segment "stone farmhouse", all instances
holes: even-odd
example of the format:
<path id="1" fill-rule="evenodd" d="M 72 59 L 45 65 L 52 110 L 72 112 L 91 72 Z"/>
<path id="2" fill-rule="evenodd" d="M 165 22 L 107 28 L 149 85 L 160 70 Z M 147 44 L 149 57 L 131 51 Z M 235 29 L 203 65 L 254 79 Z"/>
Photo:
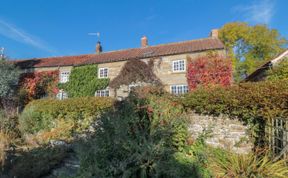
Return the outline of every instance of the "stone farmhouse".
<path id="1" fill-rule="evenodd" d="M 38 58 L 23 60 L 17 60 L 16 65 L 20 67 L 25 72 L 59 70 L 60 83 L 64 83 L 69 81 L 69 76 L 73 67 L 94 64 L 98 64 L 98 76 L 94 77 L 105 78 L 112 80 L 118 75 L 127 61 L 135 59 L 143 61 L 147 63 L 151 59 L 158 64 L 153 66 L 153 72 L 161 81 L 164 86 L 164 89 L 174 94 L 180 94 L 188 92 L 186 73 L 187 56 L 192 60 L 202 55 L 206 55 L 208 51 L 213 51 L 221 55 L 226 56 L 226 51 L 222 42 L 218 38 L 218 30 L 212 30 L 209 37 L 201 39 L 187 41 L 149 46 L 147 37 L 141 37 L 141 46 L 138 48 L 127 49 L 114 51 L 103 52 L 100 42 L 97 43 L 96 48 L 96 54 L 88 54 L 73 56 L 50 57 L 46 58 Z M 99 91 L 95 91 L 95 96 L 121 96 L 125 97 L 129 91 L 130 87 L 132 87 L 136 84 L 132 84 L 128 86 L 115 94 L 115 90 L 109 88 Z M 59 98 L 67 97 L 66 91 L 60 91 Z"/>

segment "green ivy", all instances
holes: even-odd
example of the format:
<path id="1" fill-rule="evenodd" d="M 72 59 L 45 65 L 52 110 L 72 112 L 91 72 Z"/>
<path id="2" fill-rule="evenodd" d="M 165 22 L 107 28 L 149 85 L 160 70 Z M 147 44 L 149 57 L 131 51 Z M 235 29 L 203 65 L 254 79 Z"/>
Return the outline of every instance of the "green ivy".
<path id="1" fill-rule="evenodd" d="M 78 97 L 93 96 L 95 95 L 95 91 L 98 90 L 104 89 L 108 86 L 109 82 L 109 79 L 99 79 L 98 76 L 98 66 L 96 65 L 89 65 L 85 66 L 81 66 L 73 68 L 70 75 L 69 80 L 70 81 L 64 84 L 59 84 L 59 88 L 64 90 L 68 93 L 69 97 Z"/>

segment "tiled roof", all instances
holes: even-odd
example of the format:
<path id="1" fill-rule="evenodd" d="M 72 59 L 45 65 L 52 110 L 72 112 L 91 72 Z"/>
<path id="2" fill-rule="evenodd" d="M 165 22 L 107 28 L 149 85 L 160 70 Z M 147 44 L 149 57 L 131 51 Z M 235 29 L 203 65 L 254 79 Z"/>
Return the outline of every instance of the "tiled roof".
<path id="1" fill-rule="evenodd" d="M 224 45 L 219 39 L 213 38 L 205 38 L 207 39 L 194 40 L 175 43 L 171 43 L 167 44 L 152 46 L 115 51 L 107 52 L 103 52 L 99 54 L 93 54 L 74 56 L 53 57 L 49 58 L 39 58 L 24 60 L 15 61 L 17 65 L 23 68 L 40 67 L 46 67 L 69 66 L 75 66 L 89 64 L 95 64 L 120 61 L 134 59 L 138 59 L 163 56 L 179 54 L 194 52 L 198 52 L 207 50 L 224 49 Z"/>
<path id="2" fill-rule="evenodd" d="M 68 66 L 75 66 L 80 65 L 87 60 L 91 58 L 95 54 L 86 54 L 88 55 L 69 56 L 54 57 L 44 58 L 37 58 L 24 60 L 20 60 L 12 61 L 18 66 L 21 68 L 30 68 L 37 67 L 35 68 L 45 67 L 49 67 Z"/>

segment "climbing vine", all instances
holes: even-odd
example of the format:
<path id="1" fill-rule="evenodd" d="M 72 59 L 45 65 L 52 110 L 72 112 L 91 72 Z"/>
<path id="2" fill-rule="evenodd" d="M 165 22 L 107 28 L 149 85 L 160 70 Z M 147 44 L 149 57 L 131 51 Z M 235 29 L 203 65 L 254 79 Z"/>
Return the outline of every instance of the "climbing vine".
<path id="1" fill-rule="evenodd" d="M 134 59 L 135 60 L 130 60 L 126 62 L 118 76 L 112 80 L 109 86 L 116 89 L 120 87 L 122 85 L 128 85 L 132 83 L 142 82 L 145 83 L 149 83 L 157 85 L 161 85 L 161 83 L 157 76 L 153 73 L 154 61 L 151 59 L 146 65 L 146 63 L 140 60 Z"/>
<path id="2" fill-rule="evenodd" d="M 45 96 L 49 96 L 53 97 L 54 96 L 58 93 L 58 89 L 57 85 L 59 80 L 59 73 L 58 69 L 53 71 L 45 71 L 41 72 L 25 73 L 20 76 L 19 86 L 20 84 L 20 93 L 21 97 L 25 97 L 25 99 L 24 103 L 26 103 L 34 99 L 38 99 Z"/>
<path id="3" fill-rule="evenodd" d="M 85 66 L 81 66 L 73 68 L 70 75 L 69 80 L 70 81 L 64 84 L 58 84 L 59 88 L 63 89 L 67 92 L 69 97 L 78 97 L 89 96 L 93 96 L 95 95 L 95 91 L 98 90 L 104 89 L 108 86 L 109 82 L 109 79 L 105 78 L 106 79 L 99 79 L 98 76 L 98 66 L 96 65 L 89 65 Z"/>
<path id="4" fill-rule="evenodd" d="M 218 84 L 223 86 L 227 86 L 231 84 L 232 80 L 232 67 L 231 60 L 229 60 L 217 54 L 215 54 L 211 53 L 193 60 L 189 58 L 188 57 L 188 62 L 187 79 L 190 90 L 192 90 L 198 87 L 199 86 L 205 86 Z"/>

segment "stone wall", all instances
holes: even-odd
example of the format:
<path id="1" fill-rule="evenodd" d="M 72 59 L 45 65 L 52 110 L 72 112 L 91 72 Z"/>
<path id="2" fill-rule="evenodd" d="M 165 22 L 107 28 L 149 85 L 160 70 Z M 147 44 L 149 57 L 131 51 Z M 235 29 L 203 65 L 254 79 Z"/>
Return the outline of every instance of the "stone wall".
<path id="1" fill-rule="evenodd" d="M 213 147 L 218 147 L 226 149 L 241 154 L 250 152 L 252 150 L 253 146 L 252 140 L 249 137 L 248 131 L 248 127 L 238 120 L 234 119 L 230 119 L 224 116 L 215 117 L 211 116 L 200 115 L 193 113 L 189 114 L 191 121 L 189 127 L 189 131 L 193 139 L 197 139 L 202 133 L 202 135 L 206 134 L 205 138 L 205 143 Z"/>

